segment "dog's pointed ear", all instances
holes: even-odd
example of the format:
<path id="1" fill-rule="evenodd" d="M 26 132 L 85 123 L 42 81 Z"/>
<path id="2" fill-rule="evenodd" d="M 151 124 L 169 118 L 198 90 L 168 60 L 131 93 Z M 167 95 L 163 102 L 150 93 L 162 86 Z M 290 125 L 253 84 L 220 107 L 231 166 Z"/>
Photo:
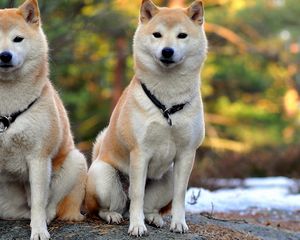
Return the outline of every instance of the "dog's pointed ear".
<path id="1" fill-rule="evenodd" d="M 204 10 L 202 1 L 198 0 L 196 0 L 188 7 L 187 12 L 188 15 L 192 21 L 199 25 L 202 25 L 204 20 Z"/>
<path id="2" fill-rule="evenodd" d="M 24 17 L 25 21 L 31 24 L 38 25 L 40 25 L 41 22 L 40 17 L 40 13 L 37 0 L 28 0 L 22 4 L 18 9 L 21 15 Z"/>
<path id="3" fill-rule="evenodd" d="M 158 7 L 150 0 L 143 0 L 142 3 L 140 11 L 140 22 L 142 23 L 146 23 L 152 19 L 154 15 L 156 15 L 159 11 Z"/>

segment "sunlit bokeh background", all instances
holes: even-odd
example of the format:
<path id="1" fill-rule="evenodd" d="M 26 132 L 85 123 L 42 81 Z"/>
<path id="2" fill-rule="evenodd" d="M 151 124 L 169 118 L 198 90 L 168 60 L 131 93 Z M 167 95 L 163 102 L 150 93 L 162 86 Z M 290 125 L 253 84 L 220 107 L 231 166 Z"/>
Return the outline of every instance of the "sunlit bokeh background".
<path id="1" fill-rule="evenodd" d="M 300 80 L 300 3 L 295 0 L 205 0 L 206 31 L 209 41 L 209 54 L 202 72 L 202 95 L 204 100 L 206 116 L 206 139 L 203 145 L 198 151 L 196 162 L 190 184 L 198 186 L 204 178 L 221 177 L 275 176 L 280 175 L 294 177 L 300 177 L 300 110 L 299 100 Z M 70 116 L 73 131 L 78 145 L 89 157 L 93 142 L 98 132 L 107 125 L 112 110 L 123 89 L 133 76 L 132 39 L 138 20 L 140 0 L 63 0 L 57 1 L 39 0 L 43 22 L 43 26 L 49 41 L 50 47 L 51 78 L 62 97 Z M 156 4 L 163 6 L 188 5 L 191 0 L 154 0 Z M 0 0 L 0 7 L 17 6 L 23 1 L 15 0 Z"/>

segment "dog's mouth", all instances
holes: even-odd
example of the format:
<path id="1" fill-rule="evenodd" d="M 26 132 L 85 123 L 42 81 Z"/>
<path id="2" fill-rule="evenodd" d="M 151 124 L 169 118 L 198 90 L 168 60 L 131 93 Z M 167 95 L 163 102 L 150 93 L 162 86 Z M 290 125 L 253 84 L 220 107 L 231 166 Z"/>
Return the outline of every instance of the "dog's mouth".
<path id="1" fill-rule="evenodd" d="M 183 57 L 178 61 L 174 61 L 173 59 L 169 59 L 161 58 L 159 60 L 157 59 L 161 65 L 165 66 L 163 67 L 172 68 L 180 64 L 184 61 L 184 57 Z"/>
<path id="2" fill-rule="evenodd" d="M 10 64 L 0 64 L 0 68 L 7 69 L 15 67 L 14 66 Z"/>
<path id="3" fill-rule="evenodd" d="M 175 61 L 170 59 L 160 58 L 160 62 L 167 66 L 177 63 Z"/>
<path id="4" fill-rule="evenodd" d="M 0 64 L 0 73 L 3 74 L 9 74 L 17 70 L 18 68 L 19 70 L 19 66 L 18 66 L 11 64 Z"/>

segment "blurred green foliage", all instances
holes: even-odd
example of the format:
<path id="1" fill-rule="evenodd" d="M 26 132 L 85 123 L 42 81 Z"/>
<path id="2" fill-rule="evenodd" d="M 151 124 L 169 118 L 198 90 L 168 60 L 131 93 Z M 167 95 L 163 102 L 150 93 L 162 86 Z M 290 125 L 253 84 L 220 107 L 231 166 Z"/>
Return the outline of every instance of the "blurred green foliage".
<path id="1" fill-rule="evenodd" d="M 204 145 L 213 151 L 223 150 L 246 153 L 262 148 L 277 148 L 297 143 L 300 139 L 299 128 L 299 105 L 300 76 L 299 72 L 300 50 L 300 4 L 294 0 L 205 0 L 207 36 L 210 44 L 208 57 L 202 72 L 202 89 L 207 117 L 207 139 Z M 76 140 L 84 150 L 91 149 L 91 144 L 100 130 L 108 124 L 110 114 L 120 89 L 125 87 L 133 76 L 132 39 L 138 20 L 138 13 L 141 0 L 65 0 L 55 1 L 39 0 L 44 29 L 49 40 L 50 48 L 51 78 L 60 93 L 69 113 Z M 22 1 L 0 0 L 0 7 L 6 7 L 10 5 L 18 6 Z M 154 2 L 160 5 L 168 5 L 177 1 L 158 0 Z M 185 4 L 191 4 L 190 0 Z"/>

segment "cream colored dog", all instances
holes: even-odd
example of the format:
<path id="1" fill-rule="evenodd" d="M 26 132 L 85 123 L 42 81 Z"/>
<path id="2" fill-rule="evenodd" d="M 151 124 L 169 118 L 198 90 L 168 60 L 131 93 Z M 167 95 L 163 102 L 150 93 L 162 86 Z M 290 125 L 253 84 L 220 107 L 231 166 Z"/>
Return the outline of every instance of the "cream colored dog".
<path id="1" fill-rule="evenodd" d="M 48 79 L 48 48 L 46 39 L 41 27 L 38 5 L 37 0 L 28 0 L 17 9 L 8 9 L 0 10 L 0 156 L 0 219 L 16 219 L 31 218 L 31 239 L 38 240 L 49 239 L 46 221 L 50 222 L 55 217 L 66 220 L 83 220 L 80 211 L 81 204 L 84 198 L 84 192 L 87 170 L 85 157 L 75 148 L 67 115 L 61 100 Z"/>
<path id="2" fill-rule="evenodd" d="M 160 213 L 172 200 L 172 214 L 171 231 L 183 233 L 189 229 L 185 220 L 185 195 L 190 174 L 193 164 L 196 150 L 204 138 L 204 125 L 202 100 L 199 92 L 200 88 L 199 73 L 207 53 L 207 42 L 203 27 L 203 9 L 201 1 L 195 1 L 189 8 L 181 9 L 158 8 L 150 0 L 144 0 L 141 7 L 140 20 L 134 39 L 135 76 L 119 101 L 112 115 L 108 128 L 99 135 L 94 147 L 93 162 L 88 174 L 86 202 L 87 209 L 91 212 L 97 211 L 100 217 L 108 222 L 119 223 L 122 219 L 122 215 L 126 209 L 127 195 L 120 177 L 129 176 L 130 222 L 128 233 L 135 236 L 144 235 L 147 231 L 144 220 L 159 227 L 163 226 L 163 220 Z"/>

